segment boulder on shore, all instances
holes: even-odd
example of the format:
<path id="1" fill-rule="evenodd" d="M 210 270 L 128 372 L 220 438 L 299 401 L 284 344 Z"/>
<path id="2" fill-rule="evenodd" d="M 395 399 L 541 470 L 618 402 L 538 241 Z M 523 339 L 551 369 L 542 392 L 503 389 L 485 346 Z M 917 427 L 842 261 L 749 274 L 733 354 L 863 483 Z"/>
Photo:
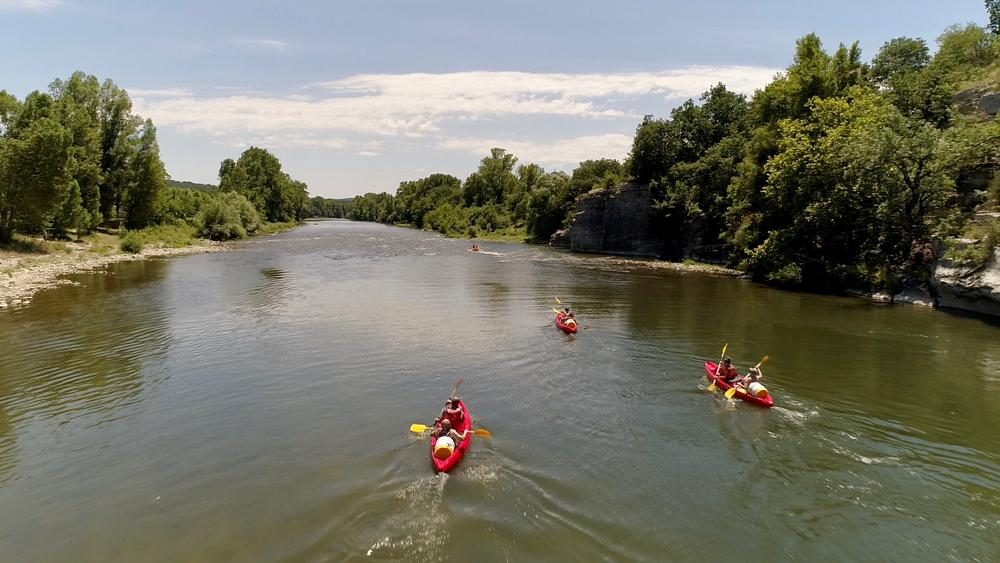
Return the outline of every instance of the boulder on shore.
<path id="1" fill-rule="evenodd" d="M 932 277 L 932 286 L 937 296 L 939 306 L 942 307 L 1000 316 L 1000 249 L 995 249 L 987 263 L 981 267 L 965 267 L 943 258 L 935 265 Z"/>

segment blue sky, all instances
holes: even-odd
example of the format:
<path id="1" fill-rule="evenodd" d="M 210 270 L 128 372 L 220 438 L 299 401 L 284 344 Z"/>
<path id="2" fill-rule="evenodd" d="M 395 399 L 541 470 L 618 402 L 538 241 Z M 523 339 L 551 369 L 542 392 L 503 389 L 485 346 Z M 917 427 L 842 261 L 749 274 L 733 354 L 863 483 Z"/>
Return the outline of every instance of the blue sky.
<path id="1" fill-rule="evenodd" d="M 394 191 L 399 182 L 440 171 L 466 177 L 491 146 L 505 146 L 525 161 L 568 171 L 582 158 L 625 157 L 635 125 L 645 113 L 660 115 L 719 81 L 749 94 L 790 62 L 795 38 L 817 31 L 829 50 L 858 39 L 867 59 L 888 39 L 902 35 L 934 40 L 948 24 L 986 21 L 982 0 L 699 1 L 462 1 L 431 0 L 126 2 L 93 0 L 0 0 L 0 87 L 20 96 L 80 69 L 128 88 L 138 112 L 157 123 L 163 160 L 173 178 L 214 183 L 221 159 L 236 156 L 250 144 L 271 149 L 291 175 L 308 183 L 312 194 L 339 198 L 371 191 Z"/>

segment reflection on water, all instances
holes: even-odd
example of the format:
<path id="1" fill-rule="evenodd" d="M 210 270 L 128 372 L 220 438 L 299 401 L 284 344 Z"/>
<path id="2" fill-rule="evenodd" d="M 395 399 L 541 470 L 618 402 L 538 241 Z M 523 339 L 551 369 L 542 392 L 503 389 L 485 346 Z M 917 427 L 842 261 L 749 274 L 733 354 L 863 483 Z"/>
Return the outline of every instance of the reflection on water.
<path id="1" fill-rule="evenodd" d="M 107 272 L 72 276 L 79 286 L 60 292 L 46 292 L 37 297 L 32 306 L 0 317 L 0 356 L 5 360 L 0 366 L 0 483 L 16 448 L 19 422 L 31 420 L 60 425 L 68 424 L 81 417 L 91 417 L 87 424 L 98 425 L 117 416 L 116 411 L 125 408 L 139 397 L 143 385 L 153 382 L 163 374 L 149 373 L 143 378 L 143 364 L 164 353 L 170 342 L 166 315 L 156 294 L 143 295 L 142 288 L 162 277 L 166 264 L 158 261 L 115 264 Z"/>
<path id="2" fill-rule="evenodd" d="M 874 306 L 862 300 L 781 292 L 740 280 L 629 267 L 535 246 L 482 243 L 485 253 L 466 253 L 468 243 L 380 225 L 327 222 L 238 244 L 237 251 L 115 266 L 110 275 L 77 276 L 82 285 L 41 293 L 30 306 L 0 313 L 0 551 L 11 561 L 280 561 L 663 560 L 832 561 L 991 560 L 1000 549 L 1000 434 L 988 430 L 999 415 L 1000 329 L 994 321 L 915 308 Z M 406 434 L 409 424 L 431 422 L 458 376 L 466 378 L 461 392 L 477 424 L 494 432 L 491 440 L 476 438 L 468 455 L 449 478 L 432 475 L 425 438 Z M 764 373 L 778 406 L 768 411 L 705 392 L 702 361 L 716 359 L 725 343 L 741 370 L 770 354 Z M 586 330 L 567 338 L 551 324 L 556 296 L 576 311 Z"/>

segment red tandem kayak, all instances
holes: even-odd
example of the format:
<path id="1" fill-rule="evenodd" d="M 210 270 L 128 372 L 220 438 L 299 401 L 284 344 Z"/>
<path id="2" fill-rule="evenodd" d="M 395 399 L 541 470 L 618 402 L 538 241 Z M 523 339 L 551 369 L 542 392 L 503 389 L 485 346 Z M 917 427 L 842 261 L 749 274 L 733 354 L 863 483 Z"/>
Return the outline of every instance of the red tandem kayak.
<path id="1" fill-rule="evenodd" d="M 761 398 L 752 395 L 737 387 L 735 396 L 744 401 L 769 408 L 773 406 L 773 399 L 769 394 L 767 397 Z M 729 390 L 732 386 L 720 378 L 716 376 L 717 365 L 712 362 L 705 362 L 706 377 L 710 381 L 714 380 L 717 387 L 723 390 Z"/>
<path id="2" fill-rule="evenodd" d="M 435 457 L 434 451 L 437 438 L 432 434 L 430 438 L 430 455 L 432 463 L 437 472 L 448 472 L 461 461 L 470 444 L 472 434 L 471 430 L 472 424 L 472 418 L 467 409 L 463 401 L 459 400 L 459 403 L 464 416 L 461 423 L 453 428 L 460 433 L 466 430 L 470 430 L 467 436 L 457 446 L 450 456 L 443 460 Z M 439 425 L 434 427 L 436 431 Z"/>
<path id="3" fill-rule="evenodd" d="M 571 324 L 567 324 L 562 321 L 566 318 L 566 314 L 562 312 L 558 312 L 555 318 L 555 323 L 557 327 L 562 331 L 567 334 L 573 334 L 577 333 L 578 326 L 575 321 Z"/>

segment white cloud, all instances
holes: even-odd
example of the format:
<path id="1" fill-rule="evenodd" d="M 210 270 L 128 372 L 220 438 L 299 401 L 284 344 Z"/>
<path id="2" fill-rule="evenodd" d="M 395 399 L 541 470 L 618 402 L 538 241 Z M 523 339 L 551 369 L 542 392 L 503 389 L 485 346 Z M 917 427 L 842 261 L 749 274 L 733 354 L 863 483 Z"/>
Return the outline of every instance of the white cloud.
<path id="1" fill-rule="evenodd" d="M 184 97 L 190 97 L 195 94 L 190 90 L 182 88 L 168 88 L 164 89 L 127 89 L 131 98 L 161 98 Z"/>
<path id="2" fill-rule="evenodd" d="M 255 38 L 249 39 L 245 38 L 243 39 L 233 39 L 231 42 L 235 44 L 244 46 L 262 48 L 277 51 L 285 51 L 289 46 L 287 42 L 279 40 L 262 38 Z"/>
<path id="3" fill-rule="evenodd" d="M 327 137 L 341 138 L 347 135 L 417 137 L 443 134 L 448 122 L 461 122 L 487 128 L 489 119 L 556 116 L 589 120 L 639 116 L 634 99 L 645 96 L 657 96 L 675 101 L 696 96 L 721 81 L 734 91 L 749 93 L 767 83 L 777 70 L 758 67 L 714 67 L 698 66 L 655 72 L 584 74 L 476 71 L 451 73 L 365 74 L 313 85 L 314 96 L 293 94 L 283 96 L 245 95 L 149 97 L 136 100 L 137 110 L 162 126 L 173 126 L 184 132 L 236 138 L 271 138 L 286 145 L 315 140 L 321 146 Z"/>
<path id="4" fill-rule="evenodd" d="M 545 166 L 561 167 L 574 166 L 583 160 L 605 158 L 623 159 L 631 149 L 632 137 L 621 134 L 606 134 L 602 135 L 582 136 L 563 139 L 552 142 L 544 142 L 470 138 L 453 138 L 445 139 L 438 143 L 439 148 L 462 151 L 480 156 L 488 154 L 492 147 L 501 147 L 514 154 L 523 162 L 532 162 Z"/>
<path id="5" fill-rule="evenodd" d="M 11 10 L 9 11 L 21 10 L 41 12 L 54 8 L 64 3 L 62 0 L 0 0 L 0 10 Z"/>

